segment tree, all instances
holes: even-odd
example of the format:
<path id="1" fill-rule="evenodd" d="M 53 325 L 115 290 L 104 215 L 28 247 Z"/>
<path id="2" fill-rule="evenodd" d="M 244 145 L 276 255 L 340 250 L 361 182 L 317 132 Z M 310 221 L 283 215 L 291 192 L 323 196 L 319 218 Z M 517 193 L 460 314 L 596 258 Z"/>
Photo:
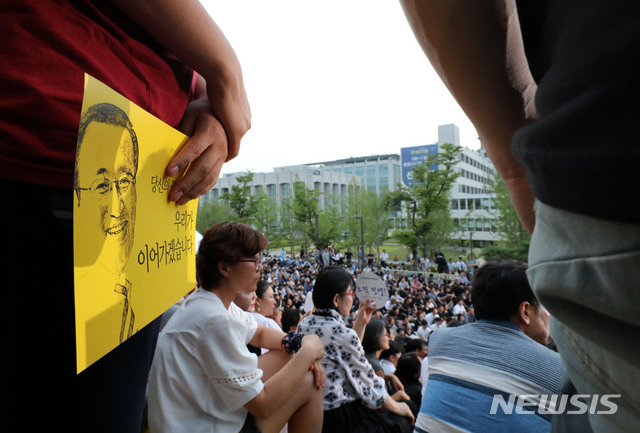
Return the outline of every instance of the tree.
<path id="1" fill-rule="evenodd" d="M 318 241 L 316 233 L 316 218 L 319 218 L 319 193 L 317 190 L 307 188 L 305 184 L 299 180 L 293 183 L 294 197 L 292 208 L 293 214 L 296 220 L 302 224 L 305 228 L 305 236 L 309 239 L 313 239 L 315 244 Z"/>
<path id="2" fill-rule="evenodd" d="M 253 208 L 253 223 L 255 227 L 265 235 L 269 242 L 269 244 L 278 244 L 281 238 L 279 225 L 277 204 L 274 198 L 267 195 L 260 189 L 255 198 L 256 198 Z M 267 247 L 267 255 L 269 251 L 269 247 Z"/>
<path id="3" fill-rule="evenodd" d="M 493 201 L 493 210 L 490 212 L 497 217 L 497 230 L 502 235 L 507 247 L 516 247 L 520 248 L 523 244 L 530 242 L 530 236 L 522 224 L 517 214 L 506 186 L 500 175 L 496 173 L 489 185 L 490 189 L 494 196 Z"/>
<path id="4" fill-rule="evenodd" d="M 388 231 L 390 224 L 388 214 L 387 197 L 381 198 L 373 191 L 360 187 L 356 184 L 352 184 L 349 189 L 350 193 L 346 203 L 347 209 L 345 221 L 345 226 L 348 236 L 347 241 L 349 245 L 354 246 L 357 251 L 360 251 L 362 243 L 368 248 L 375 248 L 379 251 L 379 247 L 388 237 Z M 362 228 L 364 240 L 361 239 L 361 234 L 360 217 L 362 217 Z"/>
<path id="5" fill-rule="evenodd" d="M 401 243 L 409 247 L 416 257 L 419 248 L 422 254 L 427 254 L 436 222 L 447 218 L 450 199 L 450 190 L 459 174 L 454 170 L 461 147 L 446 143 L 440 146 L 440 152 L 427 156 L 427 159 L 413 169 L 413 178 L 410 186 L 402 186 L 397 192 L 392 195 L 391 200 L 398 199 L 404 203 L 408 216 L 409 229 L 395 232 L 394 237 Z M 446 211 L 446 216 L 440 211 Z"/>
<path id="6" fill-rule="evenodd" d="M 232 220 L 232 212 L 227 204 L 219 201 L 205 204 L 203 201 L 200 201 L 198 211 L 196 225 L 196 229 L 201 233 L 217 223 Z"/>
<path id="7" fill-rule="evenodd" d="M 304 226 L 296 220 L 292 204 L 288 202 L 285 202 L 280 205 L 279 211 L 280 234 L 279 238 L 287 240 L 289 243 L 292 257 L 294 252 L 295 241 L 300 238 L 304 231 Z"/>
<path id="8" fill-rule="evenodd" d="M 253 181 L 253 173 L 249 171 L 246 175 L 235 177 L 238 184 L 231 187 L 231 191 L 221 194 L 220 199 L 226 201 L 233 212 L 235 221 L 251 224 L 253 221 L 254 209 L 258 198 L 250 195 L 251 189 L 251 185 Z"/>

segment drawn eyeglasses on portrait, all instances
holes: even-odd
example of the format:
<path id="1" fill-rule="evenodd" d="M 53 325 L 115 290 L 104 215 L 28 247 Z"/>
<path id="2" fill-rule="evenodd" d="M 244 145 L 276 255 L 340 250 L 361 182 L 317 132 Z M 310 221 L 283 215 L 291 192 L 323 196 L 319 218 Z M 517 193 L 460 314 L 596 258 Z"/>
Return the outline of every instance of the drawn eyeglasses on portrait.
<path id="1" fill-rule="evenodd" d="M 122 195 L 127 193 L 132 185 L 135 185 L 136 179 L 134 175 L 130 173 L 124 173 L 116 179 L 110 179 L 105 177 L 101 177 L 93 181 L 88 188 L 76 187 L 77 190 L 90 192 L 96 194 L 104 195 L 113 190 L 114 184 L 117 191 Z"/>

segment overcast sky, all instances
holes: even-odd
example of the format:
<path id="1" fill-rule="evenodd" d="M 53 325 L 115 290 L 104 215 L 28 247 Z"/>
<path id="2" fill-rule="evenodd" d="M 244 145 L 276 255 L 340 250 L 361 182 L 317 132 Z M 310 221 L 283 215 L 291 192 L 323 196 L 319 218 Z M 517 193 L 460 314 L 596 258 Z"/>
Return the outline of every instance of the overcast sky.
<path id="1" fill-rule="evenodd" d="M 273 167 L 377 154 L 399 153 L 400 148 L 437 142 L 437 125 L 455 123 L 460 129 L 461 145 L 475 149 L 479 147 L 476 131 L 435 73 L 415 40 L 397 0 L 201 0 L 230 41 L 241 62 L 252 112 L 252 128 L 243 139 L 240 156 L 223 166 L 223 173 L 240 171 L 269 172 Z"/>

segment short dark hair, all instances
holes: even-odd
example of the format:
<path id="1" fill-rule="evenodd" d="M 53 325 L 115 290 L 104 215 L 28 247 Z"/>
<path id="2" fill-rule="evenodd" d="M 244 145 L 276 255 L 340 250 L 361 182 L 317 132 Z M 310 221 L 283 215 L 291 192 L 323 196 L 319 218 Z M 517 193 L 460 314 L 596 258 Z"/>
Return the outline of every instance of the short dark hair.
<path id="1" fill-rule="evenodd" d="M 77 139 L 76 157 L 74 175 L 74 188 L 78 189 L 78 159 L 86 131 L 89 125 L 94 122 L 120 127 L 127 130 L 131 136 L 132 148 L 132 163 L 136 171 L 133 175 L 137 175 L 138 163 L 138 145 L 137 136 L 128 115 L 121 108 L 109 103 L 100 103 L 90 106 L 81 116 Z"/>
<path id="2" fill-rule="evenodd" d="M 197 279 L 201 287 L 208 290 L 216 286 L 223 277 L 219 270 L 218 263 L 225 263 L 232 264 L 241 259 L 252 257 L 265 249 L 268 243 L 266 237 L 260 232 L 243 223 L 231 222 L 221 222 L 206 230 L 201 240 L 196 257 L 196 271 Z"/>
<path id="3" fill-rule="evenodd" d="M 389 359 L 389 357 L 403 352 L 403 349 L 399 342 L 393 341 L 389 341 L 389 349 L 383 350 L 380 355 L 380 359 Z"/>
<path id="4" fill-rule="evenodd" d="M 257 298 L 262 299 L 265 293 L 269 288 L 273 286 L 272 283 L 269 282 L 265 280 L 259 280 L 257 284 L 256 292 Z"/>
<path id="5" fill-rule="evenodd" d="M 366 326 L 363 338 L 362 339 L 362 345 L 365 353 L 372 353 L 377 351 L 381 349 L 381 345 L 380 341 L 386 330 L 385 324 L 383 320 L 379 318 L 372 318 Z"/>
<path id="6" fill-rule="evenodd" d="M 289 332 L 291 327 L 297 327 L 300 321 L 300 311 L 296 308 L 284 308 L 282 312 L 281 320 L 283 332 Z"/>
<path id="7" fill-rule="evenodd" d="M 352 285 L 355 289 L 355 283 L 352 276 L 344 268 L 337 266 L 325 266 L 318 274 L 313 288 L 312 295 L 313 302 L 315 307 L 321 309 L 335 309 L 333 301 L 336 294 L 345 293 Z"/>
<path id="8" fill-rule="evenodd" d="M 424 339 L 420 338 L 411 338 L 407 340 L 406 339 L 404 350 L 405 348 L 405 352 L 409 352 L 419 350 L 423 350 L 424 346 L 428 345 L 427 344 L 427 343 Z"/>
<path id="9" fill-rule="evenodd" d="M 405 352 L 398 360 L 396 371 L 394 373 L 403 384 L 411 383 L 418 379 L 419 379 L 421 371 L 421 359 L 417 353 L 413 352 Z"/>
<path id="10" fill-rule="evenodd" d="M 476 319 L 507 321 L 517 313 L 519 305 L 523 302 L 528 302 L 536 307 L 540 304 L 532 290 L 526 275 L 527 264 L 516 261 L 497 261 L 487 263 L 474 272 L 473 279 L 472 296 Z"/>

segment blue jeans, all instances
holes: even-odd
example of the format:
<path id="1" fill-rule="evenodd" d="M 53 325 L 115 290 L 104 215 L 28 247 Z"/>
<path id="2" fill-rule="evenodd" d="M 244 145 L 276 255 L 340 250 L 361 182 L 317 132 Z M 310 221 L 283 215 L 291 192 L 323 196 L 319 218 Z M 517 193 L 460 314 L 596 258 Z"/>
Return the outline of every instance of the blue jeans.
<path id="1" fill-rule="evenodd" d="M 537 202 L 535 231 L 532 238 L 529 256 L 529 279 L 538 298 L 551 314 L 551 333 L 565 362 L 570 379 L 580 394 L 621 394 L 620 398 L 610 400 L 618 405 L 617 413 L 608 415 L 589 414 L 589 419 L 594 432 L 622 432 L 639 431 L 640 427 L 640 225 L 613 222 L 571 213 Z"/>

